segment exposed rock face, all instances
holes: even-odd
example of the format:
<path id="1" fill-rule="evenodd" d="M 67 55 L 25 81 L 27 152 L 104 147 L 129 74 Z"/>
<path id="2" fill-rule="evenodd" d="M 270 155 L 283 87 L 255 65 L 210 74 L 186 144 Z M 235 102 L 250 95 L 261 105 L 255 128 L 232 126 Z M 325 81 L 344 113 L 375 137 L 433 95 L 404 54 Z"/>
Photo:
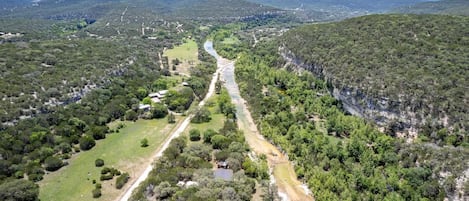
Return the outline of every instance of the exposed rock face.
<path id="1" fill-rule="evenodd" d="M 422 125 L 427 117 L 420 113 L 417 108 L 408 106 L 401 100 L 393 100 L 388 97 L 375 97 L 370 95 L 358 88 L 351 86 L 345 86 L 324 68 L 323 65 L 306 63 L 284 47 L 280 47 L 279 52 L 280 54 L 286 62 L 286 67 L 294 71 L 301 71 L 305 70 L 311 72 L 320 78 L 325 80 L 330 84 L 330 92 L 335 98 L 341 101 L 345 110 L 354 115 L 359 116 L 372 121 L 381 127 L 389 129 L 393 131 L 393 133 L 403 137 L 416 138 L 417 128 Z M 438 119 L 436 123 L 445 124 L 444 119 Z"/>

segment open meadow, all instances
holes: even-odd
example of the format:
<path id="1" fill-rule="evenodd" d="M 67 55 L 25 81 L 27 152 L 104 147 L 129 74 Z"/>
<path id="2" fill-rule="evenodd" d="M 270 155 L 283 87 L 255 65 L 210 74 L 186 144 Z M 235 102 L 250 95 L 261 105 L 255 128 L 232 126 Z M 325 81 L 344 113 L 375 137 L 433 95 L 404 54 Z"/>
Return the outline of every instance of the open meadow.
<path id="1" fill-rule="evenodd" d="M 111 180 L 102 182 L 99 180 L 102 167 L 95 167 L 95 160 L 98 158 L 103 159 L 105 163 L 104 167 L 113 167 L 123 172 L 129 173 L 131 179 L 129 183 L 140 174 L 144 167 L 143 163 L 149 163 L 148 159 L 152 159 L 154 154 L 158 149 L 164 140 L 179 121 L 175 124 L 168 124 L 166 118 L 155 120 L 140 120 L 133 122 L 114 122 L 110 124 L 111 129 L 115 128 L 119 123 L 123 123 L 126 125 L 117 133 L 108 134 L 106 139 L 98 141 L 95 147 L 88 151 L 84 151 L 72 157 L 69 161 L 69 165 L 64 167 L 58 171 L 50 173 L 44 177 L 44 180 L 40 182 L 41 189 L 39 198 L 42 200 L 53 201 L 55 200 L 60 201 L 93 200 L 91 192 L 95 187 L 92 181 L 95 180 L 102 184 L 102 195 L 98 200 L 114 200 L 122 191 L 115 189 L 115 178 Z M 140 141 L 145 138 L 148 140 L 148 147 L 141 147 Z"/>

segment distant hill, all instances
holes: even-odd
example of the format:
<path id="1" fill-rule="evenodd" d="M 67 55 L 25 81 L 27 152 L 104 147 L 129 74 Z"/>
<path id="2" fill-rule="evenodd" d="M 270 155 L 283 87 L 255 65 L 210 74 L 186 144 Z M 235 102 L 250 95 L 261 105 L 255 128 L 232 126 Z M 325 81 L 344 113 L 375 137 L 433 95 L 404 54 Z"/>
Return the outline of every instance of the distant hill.
<path id="1" fill-rule="evenodd" d="M 292 11 L 296 15 L 304 19 L 311 21 L 334 21 L 352 17 L 360 16 L 372 13 L 383 13 L 402 6 L 413 5 L 417 3 L 424 2 L 430 0 L 346 0 L 348 1 L 340 0 L 288 0 L 290 1 L 282 0 L 249 0 L 249 1 Z"/>
<path id="2" fill-rule="evenodd" d="M 440 130 L 442 135 L 451 131 L 462 134 L 467 133 L 469 129 L 469 68 L 469 39 L 467 35 L 469 31 L 469 18 L 456 16 L 420 15 L 370 15 L 346 20 L 336 23 L 310 25 L 290 31 L 283 35 L 281 42 L 285 48 L 284 54 L 291 58 L 294 63 L 313 72 L 329 81 L 333 85 L 335 97 L 341 100 L 350 112 L 372 120 L 394 132 L 404 129 L 414 133 L 435 134 L 434 130 Z M 463 139 L 465 135 L 461 135 L 459 140 Z"/>
<path id="3" fill-rule="evenodd" d="M 50 19 L 60 19 L 93 18 L 101 17 L 117 9 L 121 10 L 127 7 L 130 9 L 138 10 L 143 14 L 152 14 L 158 16 L 170 17 L 183 19 L 186 18 L 222 18 L 242 17 L 278 10 L 271 7 L 257 4 L 241 0 L 180 0 L 176 1 L 168 0 L 124 0 L 120 1 L 108 0 L 50 0 L 30 1 L 20 0 L 19 2 L 7 0 L 0 12 L 0 16 L 7 17 L 39 18 Z"/>
<path id="4" fill-rule="evenodd" d="M 414 5 L 403 7 L 393 10 L 393 12 L 405 13 L 424 14 L 441 14 L 462 15 L 469 16 L 469 0 L 441 0 L 443 1 L 427 2 L 421 3 Z"/>
<path id="5" fill-rule="evenodd" d="M 287 1 L 283 0 L 250 0 L 250 1 L 263 4 L 270 5 L 282 8 L 314 8 L 337 7 L 341 6 L 346 7 L 350 9 L 357 10 L 366 10 L 372 12 L 380 12 L 385 11 L 401 6 L 408 5 L 412 5 L 416 3 L 428 1 L 429 0 L 346 0 L 348 1 L 340 0 L 314 0 L 316 1 L 308 0 L 291 0 Z"/>

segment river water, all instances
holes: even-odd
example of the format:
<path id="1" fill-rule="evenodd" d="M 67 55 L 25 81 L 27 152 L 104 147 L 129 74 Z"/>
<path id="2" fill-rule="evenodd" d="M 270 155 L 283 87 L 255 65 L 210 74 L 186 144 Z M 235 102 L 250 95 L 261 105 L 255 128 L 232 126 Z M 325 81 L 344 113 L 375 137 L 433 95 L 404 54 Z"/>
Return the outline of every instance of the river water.
<path id="1" fill-rule="evenodd" d="M 286 156 L 276 147 L 269 142 L 260 135 L 249 111 L 245 103 L 245 100 L 241 97 L 238 85 L 235 79 L 235 62 L 224 58 L 217 54 L 216 50 L 213 47 L 213 43 L 210 41 L 206 41 L 204 45 L 205 50 L 211 55 L 216 58 L 219 71 L 221 73 L 220 77 L 228 91 L 233 103 L 236 107 L 236 113 L 239 129 L 243 131 L 247 142 L 252 150 L 257 154 L 266 154 L 269 166 L 273 175 L 271 182 L 274 182 L 278 186 L 279 196 L 284 201 L 305 201 L 314 200 L 309 191 L 301 182 L 297 180 L 296 174 L 293 167 Z"/>

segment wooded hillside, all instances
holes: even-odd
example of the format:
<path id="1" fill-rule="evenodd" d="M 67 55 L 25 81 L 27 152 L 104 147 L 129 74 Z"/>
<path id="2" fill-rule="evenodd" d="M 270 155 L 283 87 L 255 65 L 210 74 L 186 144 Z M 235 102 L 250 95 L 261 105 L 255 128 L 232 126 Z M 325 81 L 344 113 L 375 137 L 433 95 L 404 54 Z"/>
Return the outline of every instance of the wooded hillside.
<path id="1" fill-rule="evenodd" d="M 377 122 L 382 121 L 389 125 L 391 129 L 416 126 L 420 128 L 419 132 L 435 138 L 435 131 L 444 128 L 449 130 L 442 130 L 443 136 L 449 131 L 460 134 L 459 138 L 463 138 L 469 127 L 469 93 L 467 93 L 469 84 L 469 36 L 469 18 L 452 16 L 416 15 L 372 15 L 351 19 L 336 23 L 311 25 L 299 28 L 287 33 L 281 38 L 281 42 L 286 49 L 286 53 L 303 63 L 310 65 L 312 70 L 324 77 L 340 92 L 340 96 L 354 97 L 353 104 L 362 110 L 364 116 Z M 388 113 L 383 116 L 381 112 Z"/>

